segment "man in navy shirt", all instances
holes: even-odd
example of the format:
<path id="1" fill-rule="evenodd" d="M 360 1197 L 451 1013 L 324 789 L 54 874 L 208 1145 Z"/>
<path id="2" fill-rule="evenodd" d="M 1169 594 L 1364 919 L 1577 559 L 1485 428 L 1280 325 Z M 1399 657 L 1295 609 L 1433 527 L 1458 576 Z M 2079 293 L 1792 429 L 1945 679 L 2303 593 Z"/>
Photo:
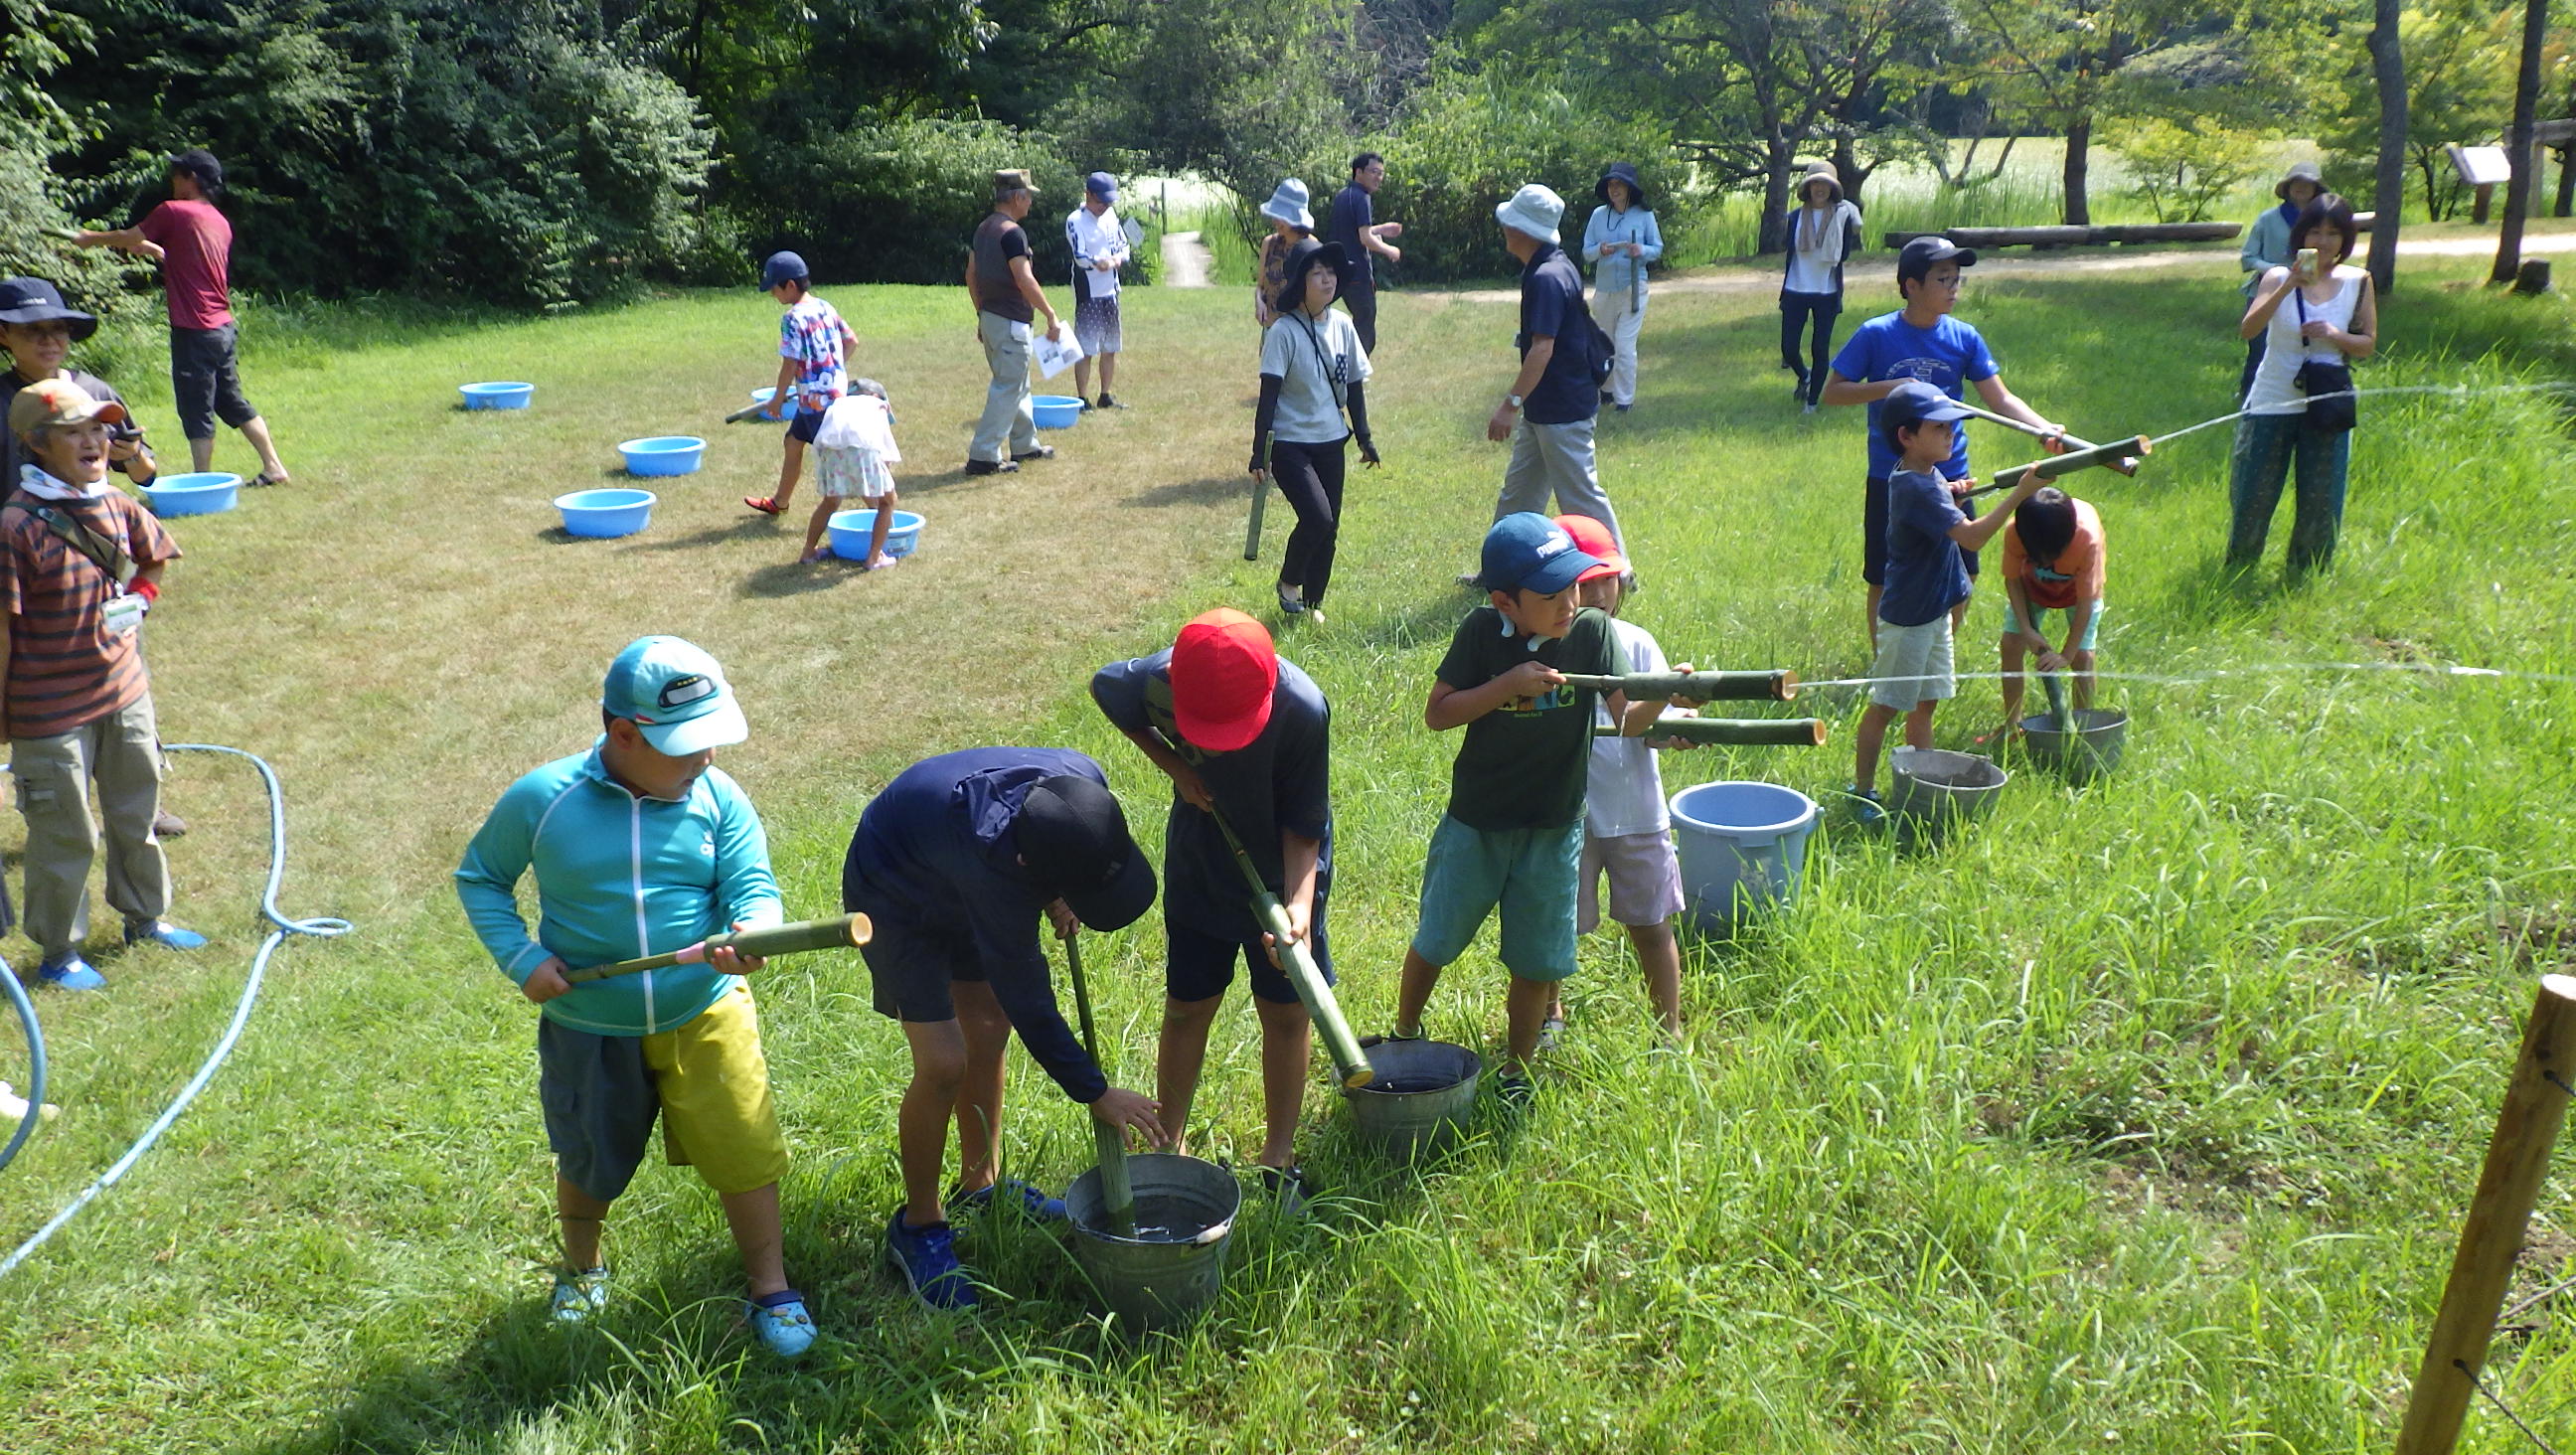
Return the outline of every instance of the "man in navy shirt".
<path id="1" fill-rule="evenodd" d="M 1998 366 L 1977 329 L 1952 315 L 1962 286 L 1963 269 L 1976 263 L 1976 253 L 1936 235 L 1912 239 L 1900 252 L 1896 277 L 1904 308 L 1862 323 L 1834 360 L 1820 398 L 1825 405 L 1869 405 L 1869 458 L 1865 483 L 1864 566 L 1869 620 L 1874 639 L 1887 572 L 1888 480 L 1897 463 L 1884 428 L 1880 401 L 1906 380 L 1921 380 L 1955 400 L 1964 400 L 1963 385 L 1975 385 L 1988 411 L 2016 419 L 2052 435 L 2060 432 L 2003 384 Z M 1964 480 L 1970 473 L 1966 430 L 1960 428 L 1950 455 L 1937 469 L 1944 479 Z M 1976 576 L 1978 559 L 1972 550 L 1964 558 L 1968 577 Z"/>
<path id="2" fill-rule="evenodd" d="M 1025 1183 L 996 1184 L 1005 1051 L 1013 1030 L 1063 1091 L 1102 1121 L 1160 1145 L 1165 1141 L 1152 1099 L 1110 1085 L 1057 1009 L 1038 929 L 1042 916 L 1066 939 L 1083 926 L 1104 932 L 1129 925 L 1153 903 L 1156 883 L 1095 760 L 1074 751 L 997 746 L 924 759 L 896 777 L 863 811 L 844 862 L 843 905 L 870 916 L 874 935 L 864 950 L 878 1011 L 903 1023 L 914 1070 L 899 1111 L 900 1153 L 907 1199 L 888 1226 L 889 1256 L 931 1308 L 961 1308 L 977 1302 L 973 1285 L 955 1257 L 940 1186 L 950 1116 L 959 1126 L 961 1205 L 987 1204 L 999 1196 L 1042 1218 L 1061 1219 L 1064 1205 Z"/>
<path id="3" fill-rule="evenodd" d="M 1105 666 L 1094 677 L 1090 691 L 1101 711 L 1173 781 L 1174 795 L 1166 833 L 1164 916 L 1167 938 L 1167 1004 L 1161 1030 L 1156 1091 L 1162 1124 L 1177 1150 L 1182 1143 L 1212 1024 L 1240 959 L 1245 964 L 1262 1033 L 1265 1140 L 1256 1160 L 1264 1182 L 1287 1203 L 1300 1201 L 1314 1190 L 1294 1158 L 1294 1142 L 1311 1049 L 1311 1019 L 1252 914 L 1250 893 L 1224 834 L 1231 827 L 1329 984 L 1332 974 L 1323 917 L 1331 879 L 1328 704 L 1309 676 L 1277 656 L 1269 631 L 1243 612 L 1218 608 L 1190 621 L 1166 651 Z"/>
<path id="4" fill-rule="evenodd" d="M 1342 244 L 1345 256 L 1357 264 L 1356 274 L 1341 295 L 1365 351 L 1373 356 L 1377 350 L 1374 257 L 1383 257 L 1391 263 L 1401 262 L 1402 252 L 1386 240 L 1403 232 L 1401 223 L 1375 223 L 1373 215 L 1373 194 L 1383 182 L 1386 170 L 1383 157 L 1371 150 L 1353 157 L 1349 181 L 1330 201 L 1325 240 Z"/>
<path id="5" fill-rule="evenodd" d="M 1522 263 L 1518 376 L 1486 427 L 1491 442 L 1511 441 L 1513 449 L 1493 518 L 1497 521 L 1517 513 L 1586 515 L 1602 522 L 1626 550 L 1612 506 L 1598 479 L 1593 436 L 1601 397 L 1592 324 L 1579 271 L 1560 249 L 1558 227 L 1565 205 L 1550 188 L 1531 183 L 1495 209 L 1507 249 Z"/>

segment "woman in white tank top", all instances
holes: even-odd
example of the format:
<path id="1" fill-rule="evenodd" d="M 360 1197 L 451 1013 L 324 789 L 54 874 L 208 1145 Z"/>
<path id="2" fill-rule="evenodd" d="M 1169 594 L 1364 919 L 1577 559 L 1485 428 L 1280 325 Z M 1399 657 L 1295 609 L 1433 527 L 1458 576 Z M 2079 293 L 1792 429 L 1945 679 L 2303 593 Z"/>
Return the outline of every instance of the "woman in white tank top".
<path id="1" fill-rule="evenodd" d="M 2286 564 L 2292 579 L 2326 566 L 2334 551 L 2347 492 L 2350 430 L 2324 427 L 2310 417 L 2308 397 L 2297 384 L 2300 365 L 2312 359 L 2335 364 L 2368 357 L 2375 351 L 2376 301 L 2368 274 L 2347 264 L 2358 234 L 2351 206 L 2336 194 L 2316 196 L 2292 226 L 2290 248 L 2316 250 L 2313 275 L 2294 265 L 2269 269 L 2261 276 L 2241 325 L 2242 338 L 2266 335 L 2266 352 L 2247 393 L 2231 457 L 2232 521 L 2226 557 L 2230 569 L 2244 570 L 2258 562 L 2285 483 L 2294 482 L 2294 516 Z"/>

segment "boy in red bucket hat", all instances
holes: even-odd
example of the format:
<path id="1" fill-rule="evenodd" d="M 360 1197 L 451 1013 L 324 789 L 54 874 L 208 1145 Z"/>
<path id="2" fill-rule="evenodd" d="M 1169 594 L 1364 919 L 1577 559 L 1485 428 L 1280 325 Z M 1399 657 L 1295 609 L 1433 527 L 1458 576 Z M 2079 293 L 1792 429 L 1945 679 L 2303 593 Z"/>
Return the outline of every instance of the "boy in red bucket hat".
<path id="1" fill-rule="evenodd" d="M 1293 1142 L 1311 1053 L 1311 1018 L 1273 956 L 1217 816 L 1235 831 L 1328 983 L 1333 979 L 1324 921 L 1331 874 L 1328 702 L 1306 673 L 1278 657 L 1267 628 L 1241 611 L 1220 608 L 1191 619 L 1168 650 L 1102 667 L 1090 687 L 1102 713 L 1171 779 L 1175 790 L 1166 833 L 1164 914 L 1167 940 L 1166 1003 L 1157 1061 L 1159 1116 L 1176 1149 L 1181 1145 L 1212 1025 L 1241 958 L 1261 1027 L 1266 1137 L 1256 1158 L 1263 1182 L 1286 1203 L 1298 1202 L 1315 1190 L 1295 1160 Z"/>

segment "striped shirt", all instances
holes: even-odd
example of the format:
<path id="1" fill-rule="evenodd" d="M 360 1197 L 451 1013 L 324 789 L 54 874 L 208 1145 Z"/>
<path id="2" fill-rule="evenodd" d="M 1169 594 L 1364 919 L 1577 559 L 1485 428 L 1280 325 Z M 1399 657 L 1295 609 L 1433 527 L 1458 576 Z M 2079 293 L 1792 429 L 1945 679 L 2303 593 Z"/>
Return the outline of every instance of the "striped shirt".
<path id="1" fill-rule="evenodd" d="M 135 703 L 149 690 L 136 634 L 115 631 L 106 623 L 105 606 L 121 592 L 105 570 L 65 542 L 25 507 L 43 504 L 119 545 L 142 566 L 175 559 L 182 553 L 157 519 L 129 495 L 112 490 L 76 501 L 41 501 L 15 493 L 0 514 L 0 607 L 6 607 L 9 653 L 4 693 L 8 735 L 17 740 L 65 734 Z"/>

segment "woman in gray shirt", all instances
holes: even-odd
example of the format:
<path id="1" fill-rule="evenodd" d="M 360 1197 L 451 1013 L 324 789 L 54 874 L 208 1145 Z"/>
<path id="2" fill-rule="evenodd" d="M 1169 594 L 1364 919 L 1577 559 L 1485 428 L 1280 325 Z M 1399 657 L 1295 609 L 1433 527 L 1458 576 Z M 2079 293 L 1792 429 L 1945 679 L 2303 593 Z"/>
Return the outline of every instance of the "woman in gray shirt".
<path id="1" fill-rule="evenodd" d="M 1362 464 L 1376 466 L 1380 461 L 1371 441 L 1362 388 L 1372 369 L 1351 317 L 1330 307 L 1355 266 L 1341 245 L 1305 238 L 1288 249 L 1262 352 L 1260 394 L 1250 466 L 1257 488 L 1274 479 L 1298 518 L 1284 554 L 1276 591 L 1282 613 L 1322 620 L 1321 607 L 1333 564 L 1344 480 L 1346 444 L 1356 435 Z"/>

